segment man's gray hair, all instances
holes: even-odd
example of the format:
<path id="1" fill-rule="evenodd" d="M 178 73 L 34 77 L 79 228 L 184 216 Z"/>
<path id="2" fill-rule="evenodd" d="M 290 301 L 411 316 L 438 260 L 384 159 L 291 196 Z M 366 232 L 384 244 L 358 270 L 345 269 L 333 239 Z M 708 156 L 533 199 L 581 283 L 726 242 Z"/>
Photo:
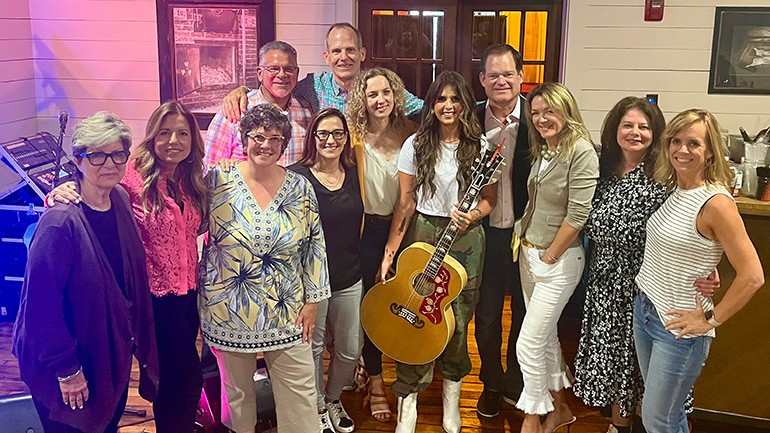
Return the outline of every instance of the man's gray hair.
<path id="1" fill-rule="evenodd" d="M 283 41 L 277 40 L 266 43 L 260 49 L 258 54 L 260 66 L 264 63 L 265 57 L 269 51 L 277 50 L 283 52 L 292 56 L 297 60 L 297 52 L 295 48 L 289 44 Z"/>

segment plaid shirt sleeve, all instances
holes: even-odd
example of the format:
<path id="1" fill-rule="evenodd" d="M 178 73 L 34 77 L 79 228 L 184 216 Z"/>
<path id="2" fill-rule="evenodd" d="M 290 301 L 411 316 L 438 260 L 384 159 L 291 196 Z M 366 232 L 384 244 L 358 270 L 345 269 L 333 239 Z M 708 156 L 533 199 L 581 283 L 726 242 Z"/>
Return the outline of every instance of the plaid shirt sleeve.
<path id="1" fill-rule="evenodd" d="M 417 113 L 422 109 L 424 102 L 418 98 L 410 92 L 405 90 L 405 115 L 410 116 Z"/>
<path id="2" fill-rule="evenodd" d="M 243 156 L 237 124 L 228 121 L 221 110 L 214 116 L 210 124 L 204 139 L 205 151 L 204 162 L 206 170 L 211 166 L 217 164 L 221 159 L 228 158 L 233 158 L 242 159 Z"/>

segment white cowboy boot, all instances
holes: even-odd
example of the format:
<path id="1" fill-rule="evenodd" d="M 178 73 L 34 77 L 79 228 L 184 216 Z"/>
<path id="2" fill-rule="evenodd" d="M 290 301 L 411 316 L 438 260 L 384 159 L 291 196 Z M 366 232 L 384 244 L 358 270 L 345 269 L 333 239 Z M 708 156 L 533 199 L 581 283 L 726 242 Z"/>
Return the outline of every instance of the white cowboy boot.
<path id="1" fill-rule="evenodd" d="M 442 424 L 443 430 L 447 433 L 458 433 L 461 431 L 462 423 L 459 408 L 459 401 L 462 383 L 462 381 L 457 381 L 457 382 L 446 379 L 444 379 L 443 384 L 442 403 L 443 401 L 443 419 Z"/>
<path id="2" fill-rule="evenodd" d="M 412 393 L 404 397 L 398 397 L 398 415 L 395 433 L 413 433 L 415 432 L 417 417 L 417 393 Z"/>

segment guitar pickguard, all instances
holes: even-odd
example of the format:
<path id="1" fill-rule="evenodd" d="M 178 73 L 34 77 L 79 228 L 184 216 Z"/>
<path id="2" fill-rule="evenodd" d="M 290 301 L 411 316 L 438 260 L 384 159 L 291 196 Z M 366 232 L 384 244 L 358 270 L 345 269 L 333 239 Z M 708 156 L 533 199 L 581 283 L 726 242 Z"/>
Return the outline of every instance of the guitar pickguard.
<path id="1" fill-rule="evenodd" d="M 419 308 L 419 312 L 427 318 L 429 322 L 435 325 L 442 322 L 443 320 L 442 308 L 441 303 L 444 298 L 448 296 L 448 288 L 451 277 L 449 272 L 443 265 L 438 271 L 436 279 L 431 283 L 435 284 L 434 290 L 424 298 Z"/>

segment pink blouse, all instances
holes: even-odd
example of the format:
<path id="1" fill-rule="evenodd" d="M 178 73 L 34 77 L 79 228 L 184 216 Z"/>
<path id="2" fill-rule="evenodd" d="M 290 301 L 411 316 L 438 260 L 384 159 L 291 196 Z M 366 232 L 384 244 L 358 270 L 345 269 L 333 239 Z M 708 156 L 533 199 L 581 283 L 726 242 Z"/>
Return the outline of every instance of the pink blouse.
<path id="1" fill-rule="evenodd" d="M 159 179 L 158 185 L 165 208 L 158 214 L 145 214 L 142 208 L 141 192 L 143 184 L 142 178 L 130 162 L 127 166 L 126 175 L 120 183 L 129 193 L 134 216 L 139 227 L 146 254 L 148 279 L 151 293 L 157 297 L 168 295 L 184 295 L 197 287 L 198 270 L 197 235 L 202 219 L 189 194 L 182 192 L 183 211 L 168 194 L 165 176 Z"/>

